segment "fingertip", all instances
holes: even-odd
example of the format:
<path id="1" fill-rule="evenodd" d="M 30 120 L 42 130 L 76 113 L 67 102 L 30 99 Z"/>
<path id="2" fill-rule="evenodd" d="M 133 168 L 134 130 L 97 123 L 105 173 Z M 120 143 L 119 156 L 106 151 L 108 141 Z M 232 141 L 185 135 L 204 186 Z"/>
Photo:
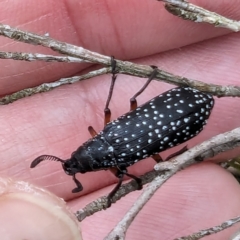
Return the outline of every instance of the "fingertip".
<path id="1" fill-rule="evenodd" d="M 2 240 L 13 239 L 34 239 L 39 240 L 52 239 L 50 240 L 58 239 L 75 240 L 82 239 L 79 227 L 75 217 L 68 208 L 63 200 L 46 191 L 23 181 L 15 181 L 8 179 L 0 178 L 0 234 Z"/>

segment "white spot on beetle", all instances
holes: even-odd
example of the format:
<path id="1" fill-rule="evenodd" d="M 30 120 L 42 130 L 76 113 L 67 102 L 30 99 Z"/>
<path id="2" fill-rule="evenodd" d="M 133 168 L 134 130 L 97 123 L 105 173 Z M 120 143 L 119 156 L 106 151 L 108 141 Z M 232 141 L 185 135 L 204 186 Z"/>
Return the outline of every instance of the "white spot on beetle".
<path id="1" fill-rule="evenodd" d="M 177 109 L 176 112 L 181 113 L 183 113 L 183 110 L 179 109 Z"/>
<path id="2" fill-rule="evenodd" d="M 181 121 L 179 119 L 176 124 L 178 126 L 182 125 L 181 124 Z"/>
<path id="3" fill-rule="evenodd" d="M 167 141 L 169 140 L 169 137 L 166 137 L 162 140 Z"/>
<path id="4" fill-rule="evenodd" d="M 184 122 L 187 123 L 189 122 L 190 118 L 189 116 L 188 118 L 184 118 Z"/>
<path id="5" fill-rule="evenodd" d="M 163 126 L 162 128 L 163 130 L 167 130 L 169 128 L 167 126 Z"/>
<path id="6" fill-rule="evenodd" d="M 109 146 L 108 149 L 111 153 L 112 152 L 114 151 L 114 148 L 111 146 Z"/>

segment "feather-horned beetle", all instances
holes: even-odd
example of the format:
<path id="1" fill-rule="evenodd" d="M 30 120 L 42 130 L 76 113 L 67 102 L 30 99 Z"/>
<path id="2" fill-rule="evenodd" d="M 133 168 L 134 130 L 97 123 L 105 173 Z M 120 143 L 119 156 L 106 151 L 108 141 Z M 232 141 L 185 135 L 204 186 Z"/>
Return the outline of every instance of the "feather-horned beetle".
<path id="1" fill-rule="evenodd" d="M 130 102 L 131 110 L 110 123 L 111 113 L 108 107 L 111 99 L 114 85 L 116 78 L 116 62 L 112 57 L 112 81 L 105 109 L 105 126 L 103 130 L 98 133 L 90 126 L 88 129 L 92 137 L 74 152 L 72 154 L 70 159 L 64 160 L 54 156 L 48 155 L 43 155 L 36 158 L 31 164 L 31 168 L 36 167 L 42 160 L 52 160 L 61 162 L 65 173 L 72 176 L 77 187 L 72 190 L 73 194 L 83 190 L 82 184 L 76 178 L 75 174 L 110 169 L 120 181 L 108 196 L 108 202 L 110 207 L 112 198 L 121 185 L 124 174 L 136 180 L 138 186 L 138 190 L 142 188 L 141 180 L 127 172 L 127 167 L 145 158 L 150 157 L 157 161 L 161 160 L 159 152 L 178 145 L 196 136 L 203 128 L 206 123 L 214 104 L 214 100 L 212 96 L 189 87 L 180 87 L 172 89 L 152 99 L 141 106 L 137 107 L 136 97 L 141 94 L 151 81 L 157 75 L 157 69 L 153 66 L 153 72 L 144 86 L 131 98 Z"/>

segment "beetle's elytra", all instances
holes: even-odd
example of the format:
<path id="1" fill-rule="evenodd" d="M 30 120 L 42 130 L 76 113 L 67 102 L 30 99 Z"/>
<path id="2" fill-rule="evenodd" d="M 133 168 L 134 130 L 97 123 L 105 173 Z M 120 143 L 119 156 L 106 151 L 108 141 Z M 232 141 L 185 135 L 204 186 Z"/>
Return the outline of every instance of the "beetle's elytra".
<path id="1" fill-rule="evenodd" d="M 127 167 L 139 161 L 148 157 L 152 157 L 157 160 L 158 153 L 167 149 L 178 145 L 196 136 L 207 122 L 214 104 L 214 100 L 212 96 L 189 87 L 179 87 L 170 90 L 157 96 L 146 103 L 108 123 L 106 125 L 102 131 L 95 135 L 95 131 L 91 128 L 89 130 L 93 137 L 82 145 L 73 153 L 69 159 L 63 160 L 54 156 L 47 155 L 43 155 L 37 158 L 31 163 L 31 169 L 44 160 L 51 160 L 60 161 L 66 174 L 73 176 L 73 179 L 77 186 L 72 192 L 78 192 L 83 189 L 81 184 L 75 177 L 76 173 L 84 173 L 93 171 L 106 170 L 112 168 L 116 169 L 115 174 L 119 179 L 119 183 L 115 189 L 109 194 L 109 202 L 121 184 L 123 176 L 127 175 L 137 180 L 140 190 L 141 186 L 140 179 L 127 173 Z M 117 76 L 113 73 L 113 84 Z M 136 101 L 132 100 L 132 104 L 136 106 Z M 154 73 L 149 79 L 154 78 Z M 108 104 L 105 109 L 105 113 L 110 112 L 106 111 Z"/>

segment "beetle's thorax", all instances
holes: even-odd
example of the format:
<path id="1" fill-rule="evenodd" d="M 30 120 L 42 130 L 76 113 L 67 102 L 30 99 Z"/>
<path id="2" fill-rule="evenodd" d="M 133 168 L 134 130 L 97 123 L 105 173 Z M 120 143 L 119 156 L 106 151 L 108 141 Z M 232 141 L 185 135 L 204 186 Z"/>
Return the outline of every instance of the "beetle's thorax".
<path id="1" fill-rule="evenodd" d="M 113 150 L 113 149 L 110 145 L 105 139 L 102 135 L 101 131 L 97 136 L 89 140 L 79 147 L 76 151 L 72 153 L 71 158 L 64 163 L 63 167 L 65 171 L 68 175 L 72 175 L 78 172 L 83 173 L 100 170 L 110 168 L 104 162 L 108 163 L 109 165 L 109 162 L 114 161 Z"/>

